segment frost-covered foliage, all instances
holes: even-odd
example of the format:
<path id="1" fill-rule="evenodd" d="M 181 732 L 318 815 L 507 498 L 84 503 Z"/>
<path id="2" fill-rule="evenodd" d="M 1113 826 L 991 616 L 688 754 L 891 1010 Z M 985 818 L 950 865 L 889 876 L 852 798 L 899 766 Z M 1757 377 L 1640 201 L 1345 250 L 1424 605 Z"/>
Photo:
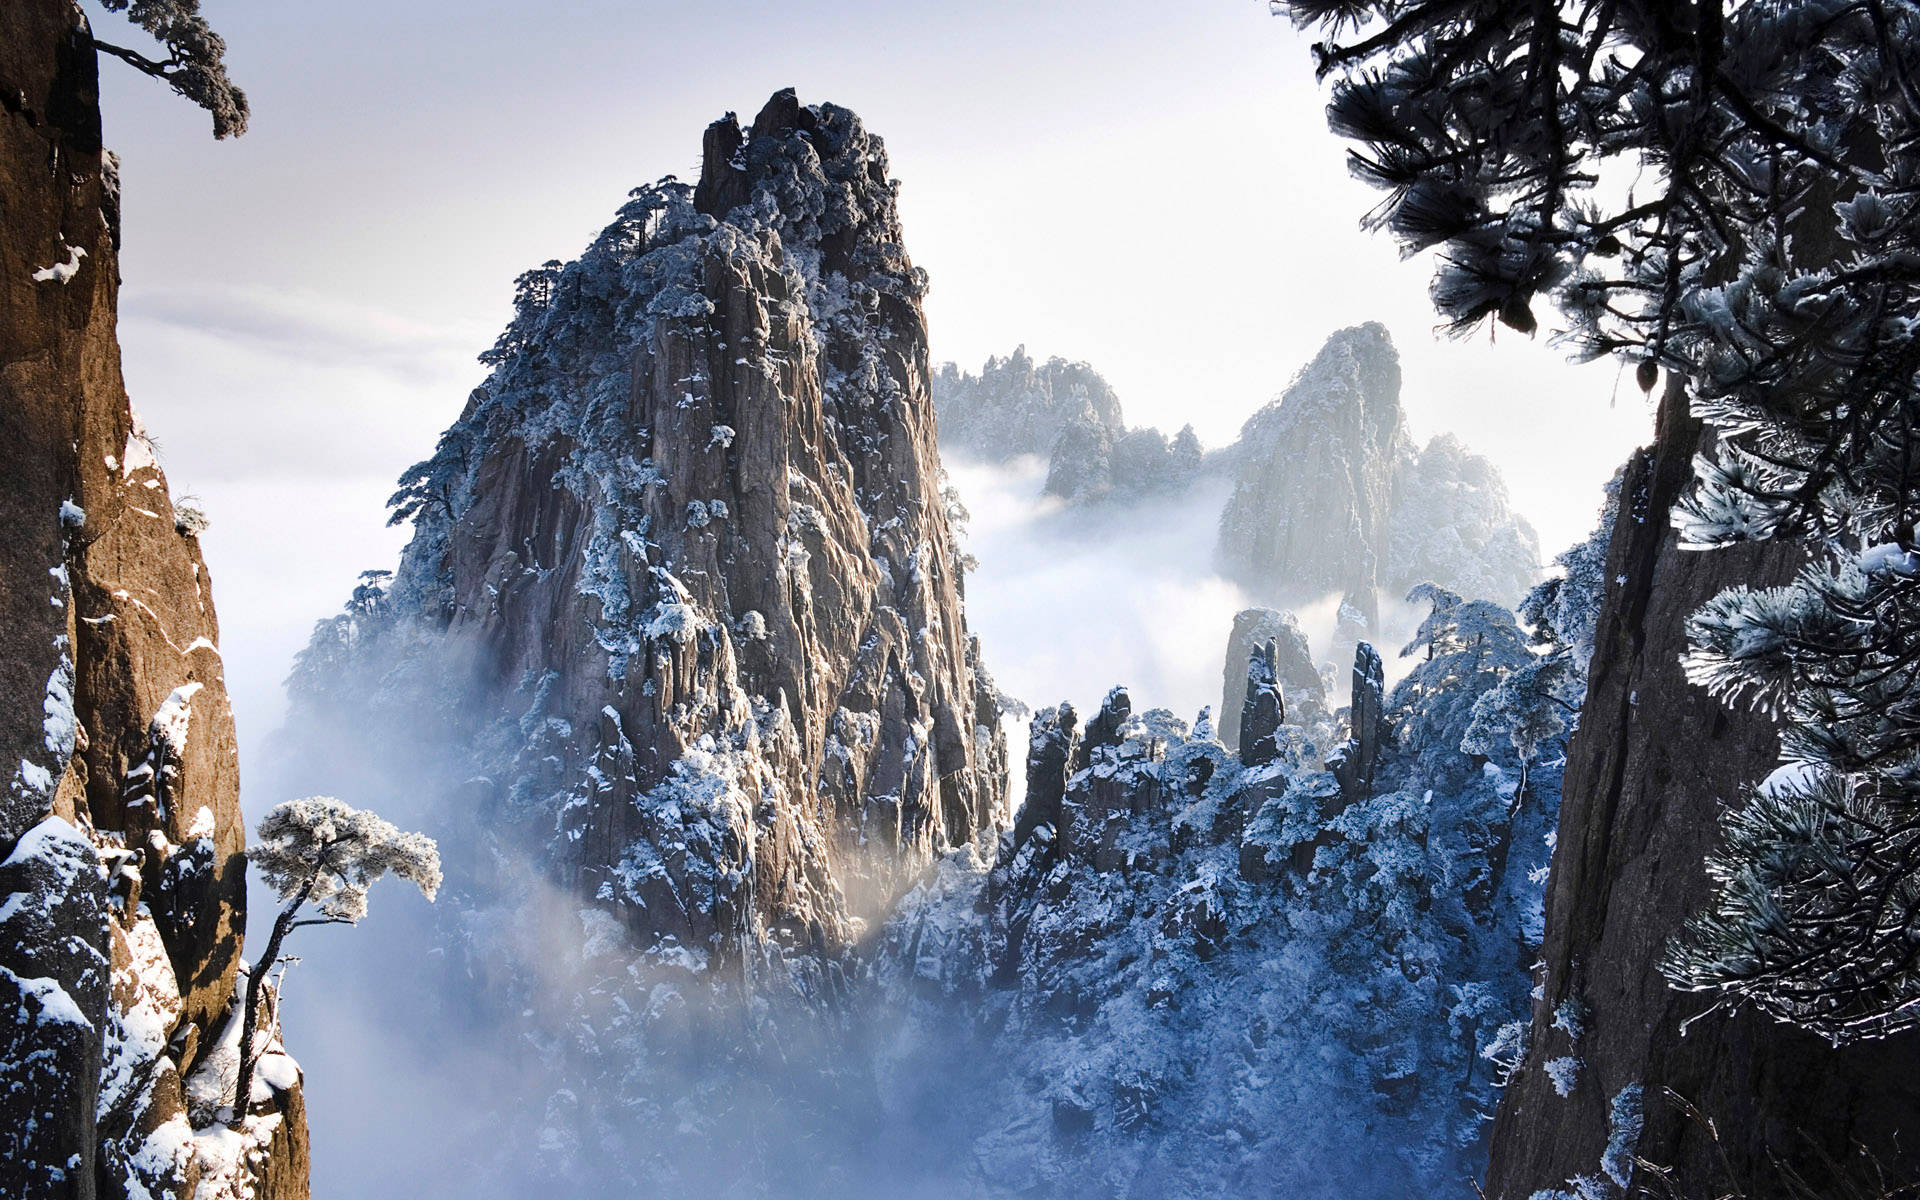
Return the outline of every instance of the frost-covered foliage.
<path id="1" fill-rule="evenodd" d="M 1403 455 L 1397 464 L 1385 562 L 1387 590 L 1401 593 L 1424 581 L 1436 581 L 1465 595 L 1490 597 L 1510 602 L 1538 578 L 1540 553 L 1537 538 L 1529 522 L 1511 507 L 1502 477 L 1490 460 L 1470 451 L 1452 434 L 1441 434 L 1416 453 Z"/>
<path id="2" fill-rule="evenodd" d="M 435 898 L 443 880 L 439 853 L 433 840 L 420 833 L 405 833 L 373 813 L 355 809 L 331 797 L 316 796 L 281 803 L 268 812 L 259 825 L 257 842 L 246 855 L 282 903 L 259 961 L 246 977 L 243 1000 L 227 1024 L 236 1043 L 233 1072 L 235 1080 L 226 1119 L 237 1134 L 247 1129 L 256 1070 L 274 1068 L 253 1054 L 266 974 L 279 964 L 281 946 L 291 930 L 305 924 L 354 923 L 366 914 L 369 887 L 390 873 L 415 885 L 429 902 Z M 302 920 L 300 914 L 309 903 L 319 916 Z"/>
<path id="3" fill-rule="evenodd" d="M 954 858 L 901 906 L 875 962 L 878 1010 L 906 1009 L 905 1026 L 879 1082 L 893 1103 L 911 1108 L 938 1093 L 945 1119 L 968 1136 L 965 1194 L 1363 1197 L 1441 1194 L 1474 1168 L 1500 1077 L 1485 1059 L 1517 1060 L 1551 833 L 1557 814 L 1564 735 L 1545 738 L 1523 787 L 1521 753 L 1503 744 L 1482 755 L 1462 748 L 1477 702 L 1538 659 L 1510 612 L 1428 588 L 1429 616 L 1409 653 L 1422 658 L 1365 729 L 1352 727 L 1346 755 L 1378 739 L 1370 769 L 1335 773 L 1304 752 L 1305 730 L 1282 724 L 1274 757 L 1246 745 L 1237 756 L 1213 739 L 1205 713 L 1193 730 L 1161 709 L 1138 714 L 1118 689 L 1081 731 L 1070 708 L 1046 709 L 1034 721 L 1027 807 L 990 865 Z M 958 1042 L 941 1040 L 957 1002 L 973 1014 Z M 1356 712 L 1379 675 L 1356 669 Z M 1256 661 L 1251 676 L 1263 686 L 1271 669 Z"/>
<path id="4" fill-rule="evenodd" d="M 211 525 L 211 520 L 199 498 L 192 496 L 182 496 L 174 501 L 175 529 L 183 537 L 200 537 Z"/>
<path id="5" fill-rule="evenodd" d="M 199 0 L 99 0 L 109 12 L 121 12 L 167 50 L 167 58 L 155 60 L 129 49 L 94 39 L 94 47 L 170 84 L 177 93 L 210 112 L 217 139 L 245 133 L 249 114 L 246 94 L 229 79 L 224 60 L 226 44 L 200 13 Z"/>
<path id="6" fill-rule="evenodd" d="M 1518 617 L 1529 627 L 1537 652 L 1476 701 L 1462 747 L 1473 753 L 1496 755 L 1506 747 L 1519 759 L 1523 788 L 1531 765 L 1545 749 L 1563 745 L 1576 723 L 1585 693 L 1601 602 L 1604 596 L 1608 546 L 1617 511 L 1620 473 L 1610 481 L 1596 528 L 1587 538 L 1554 559 L 1561 572 L 1534 587 L 1519 605 Z"/>
<path id="7" fill-rule="evenodd" d="M 1117 431 L 1089 422 L 1077 421 L 1067 425 L 1053 445 L 1044 493 L 1076 503 L 1110 500 L 1124 503 L 1151 495 L 1184 491 L 1198 479 L 1206 457 L 1191 426 L 1186 426 L 1170 441 L 1153 427 L 1124 428 Z"/>
<path id="8" fill-rule="evenodd" d="M 246 852 L 255 869 L 284 902 L 310 902 L 326 917 L 353 923 L 366 914 L 368 888 L 389 873 L 416 885 L 430 901 L 437 893 L 443 876 L 434 840 L 422 834 L 404 832 L 375 814 L 352 808 L 330 797 L 311 797 L 277 804 L 260 822 L 257 842 Z"/>
<path id="9" fill-rule="evenodd" d="M 102 1190 L 131 1197 L 191 1196 L 201 1200 L 250 1200 L 259 1181 L 265 1152 L 284 1121 L 272 1101 L 298 1081 L 298 1069 L 274 1035 L 266 1043 L 260 1110 L 231 1130 L 194 1099 L 224 1058 L 230 1088 L 239 1003 L 228 1006 L 227 1032 L 182 1082 L 182 1041 L 192 1042 L 174 961 L 149 903 L 139 899 L 139 867 L 116 836 L 50 816 L 23 833 L 0 867 L 0 1013 L 0 1072 L 17 1106 L 0 1137 L 8 1195 L 65 1195 L 74 1192 L 73 1167 L 84 1147 Z M 69 1102 L 83 1097 L 89 1109 L 84 1130 L 77 1128 Z M 149 853 L 166 843 L 157 832 Z"/>
<path id="10" fill-rule="evenodd" d="M 1109 385 L 1091 366 L 1054 357 L 1037 364 L 1022 345 L 1007 357 L 990 357 L 977 375 L 946 362 L 934 377 L 932 391 L 941 446 L 945 452 L 992 462 L 1007 461 L 1022 455 L 1049 455 L 1066 430 L 1075 425 L 1097 426 L 1111 437 L 1125 430 L 1121 404 Z"/>
<path id="11" fill-rule="evenodd" d="M 1809 766 L 1809 783 L 1754 791 L 1708 866 L 1715 894 L 1666 965 L 1677 986 L 1718 991 L 1840 1041 L 1909 1028 L 1920 1011 L 1920 969 L 1899 897 L 1918 885 L 1906 840 L 1920 824 L 1920 710 L 1912 699 L 1920 625 L 1920 571 L 1916 564 L 1914 446 L 1920 439 L 1920 276 L 1911 267 L 1920 246 L 1920 97 L 1906 53 L 1920 35 L 1920 6 L 1909 0 L 1795 0 L 1739 5 L 1580 4 L 1501 0 L 1472 5 L 1295 1 L 1274 6 L 1343 40 L 1318 47 L 1322 73 L 1338 77 L 1329 111 L 1334 129 L 1365 144 L 1354 169 L 1391 194 L 1375 216 L 1411 249 L 1442 247 L 1432 291 L 1436 308 L 1461 331 L 1490 317 L 1531 333 L 1536 297 L 1557 303 L 1578 353 L 1629 358 L 1649 391 L 1665 367 L 1683 379 L 1691 408 L 1720 436 L 1696 461 L 1696 485 L 1672 510 L 1683 547 L 1703 550 L 1785 536 L 1804 544 L 1810 565 L 1789 587 L 1721 594 L 1690 622 L 1689 676 L 1729 703 L 1754 704 L 1782 719 L 1785 760 Z M 1637 187 L 1598 186 L 1640 172 Z"/>
<path id="12" fill-rule="evenodd" d="M 1123 502 L 1154 494 L 1183 491 L 1198 479 L 1207 458 L 1190 424 L 1172 438 L 1151 427 L 1127 427 L 1119 400 L 1105 380 L 1089 365 L 1055 357 L 1037 365 L 1020 346 L 1007 358 L 990 357 L 977 376 L 946 363 L 934 378 L 933 392 L 943 452 L 960 457 L 1000 463 L 1029 453 L 1050 457 L 1044 493 L 1077 503 L 1111 500 Z"/>
<path id="13" fill-rule="evenodd" d="M 1617 518 L 1624 467 L 1608 481 L 1596 526 L 1587 539 L 1562 552 L 1553 562 L 1561 571 L 1532 589 L 1517 610 L 1518 617 L 1535 630 L 1536 640 L 1557 647 L 1584 684 L 1594 650 L 1600 611 L 1606 588 L 1606 568 L 1612 531 Z"/>

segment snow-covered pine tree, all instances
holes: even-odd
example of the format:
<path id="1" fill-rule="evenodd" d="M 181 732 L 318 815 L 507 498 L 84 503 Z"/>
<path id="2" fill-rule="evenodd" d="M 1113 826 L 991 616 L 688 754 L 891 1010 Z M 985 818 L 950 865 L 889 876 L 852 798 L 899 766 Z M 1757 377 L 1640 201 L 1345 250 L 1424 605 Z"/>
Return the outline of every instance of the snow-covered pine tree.
<path id="1" fill-rule="evenodd" d="M 236 1084 L 228 1120 L 237 1129 L 246 1118 L 251 1101 L 255 1059 L 252 1051 L 266 976 L 280 962 L 280 948 L 291 930 L 309 925 L 353 924 L 366 914 L 370 885 L 389 874 L 414 883 L 429 902 L 435 898 L 443 879 L 437 844 L 424 834 L 404 832 L 371 812 L 354 809 L 331 797 L 318 796 L 279 803 L 261 820 L 257 842 L 246 855 L 282 902 L 260 958 L 247 975 L 237 1055 Z"/>
<path id="2" fill-rule="evenodd" d="M 123 12 L 167 52 L 164 59 L 155 59 L 128 48 L 93 38 L 92 47 L 168 84 L 179 94 L 210 112 L 216 139 L 245 133 L 250 109 L 244 92 L 232 83 L 224 66 L 225 42 L 200 13 L 198 0 L 99 0 L 107 11 Z"/>
<path id="3" fill-rule="evenodd" d="M 1777 0 L 1757 4 L 1484 0 L 1280 0 L 1274 8 L 1333 37 L 1316 48 L 1322 74 L 1337 77 L 1328 115 L 1335 130 L 1363 144 L 1353 169 L 1390 193 L 1370 221 L 1397 234 L 1410 252 L 1441 247 L 1432 300 L 1458 332 L 1492 317 L 1525 334 L 1536 330 L 1535 300 L 1556 302 L 1578 353 L 1626 356 L 1649 391 L 1664 367 L 1685 379 L 1693 410 L 1720 435 L 1674 515 L 1684 545 L 1701 550 L 1784 535 L 1805 541 L 1810 564 L 1790 587 L 1722 594 L 1691 622 L 1690 677 L 1730 703 L 1755 703 L 1784 718 L 1783 754 L 1797 769 L 1750 794 L 1709 867 L 1715 895 L 1665 965 L 1677 986 L 1720 990 L 1837 1040 L 1888 1033 L 1920 1019 L 1920 697 L 1920 557 L 1915 557 L 1916 441 L 1920 439 L 1920 84 L 1912 73 L 1920 10 L 1914 0 Z"/>

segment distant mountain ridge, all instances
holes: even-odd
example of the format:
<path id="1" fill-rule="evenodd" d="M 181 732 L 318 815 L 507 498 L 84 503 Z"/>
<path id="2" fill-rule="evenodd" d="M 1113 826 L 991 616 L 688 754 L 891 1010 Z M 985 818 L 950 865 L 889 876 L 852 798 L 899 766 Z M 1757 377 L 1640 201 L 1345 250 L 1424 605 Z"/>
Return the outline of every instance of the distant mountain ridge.
<path id="1" fill-rule="evenodd" d="M 1380 598 L 1397 602 L 1417 583 L 1432 582 L 1463 594 L 1514 604 L 1540 577 L 1540 554 L 1535 531 L 1512 507 L 1497 467 L 1447 433 L 1418 448 L 1406 433 L 1399 359 L 1385 327 L 1371 323 L 1336 332 L 1281 396 L 1248 417 L 1235 443 L 1207 452 L 1187 425 L 1171 441 L 1151 427 L 1127 427 L 1118 397 L 1092 367 L 1055 358 L 1036 365 L 1022 347 L 1008 358 L 990 358 L 977 376 L 946 363 L 935 376 L 934 393 L 943 450 L 959 458 L 998 463 L 1034 453 L 1050 459 L 1044 493 L 1078 504 L 1124 505 L 1157 496 L 1180 495 L 1209 478 L 1232 484 L 1219 524 L 1216 558 L 1220 569 L 1262 601 L 1285 606 L 1343 595 L 1376 621 Z"/>
<path id="2" fill-rule="evenodd" d="M 1002 462 L 1026 455 L 1046 456 L 1050 462 L 1044 493 L 1079 504 L 1111 498 L 1121 502 L 1147 494 L 1181 491 L 1193 482 L 1203 469 L 1204 453 L 1190 424 L 1170 440 L 1153 427 L 1127 427 L 1118 398 L 1104 379 L 1087 364 L 1054 357 L 1037 364 L 1021 345 L 1008 358 L 990 357 L 977 375 L 961 371 L 954 363 L 944 364 L 934 378 L 933 395 L 943 451 L 966 457 Z"/>

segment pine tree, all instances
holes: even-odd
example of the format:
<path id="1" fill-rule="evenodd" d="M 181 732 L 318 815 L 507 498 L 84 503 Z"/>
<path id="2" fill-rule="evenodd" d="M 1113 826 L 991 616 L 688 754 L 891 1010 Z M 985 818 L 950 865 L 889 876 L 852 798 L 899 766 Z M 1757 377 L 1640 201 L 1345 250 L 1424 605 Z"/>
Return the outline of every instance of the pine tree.
<path id="1" fill-rule="evenodd" d="M 1790 587 L 1722 594 L 1690 622 L 1689 676 L 1727 702 L 1754 704 L 1784 719 L 1783 751 L 1804 782 L 1757 789 L 1729 819 L 1727 845 L 1708 865 L 1715 894 L 1666 965 L 1678 987 L 1720 990 L 1841 1041 L 1912 1025 L 1920 1006 L 1920 907 L 1908 903 L 1920 857 L 1905 841 L 1920 824 L 1920 558 L 1914 532 L 1920 385 L 1920 84 L 1912 74 L 1920 11 L 1914 0 L 1772 0 L 1766 3 L 1540 3 L 1530 0 L 1285 0 L 1274 7 L 1333 36 L 1316 48 L 1322 74 L 1336 77 L 1329 113 L 1334 130 L 1361 143 L 1353 170 L 1389 193 L 1370 221 L 1397 234 L 1409 251 L 1440 248 L 1432 300 L 1457 332 L 1491 319 L 1532 334 L 1537 299 L 1557 304 L 1576 353 L 1624 356 L 1647 391 L 1666 369 L 1683 378 L 1691 406 L 1719 435 L 1674 514 L 1683 547 L 1702 550 L 1780 536 L 1803 541 L 1811 563 Z"/>
<path id="2" fill-rule="evenodd" d="M 403 832 L 375 814 L 350 807 L 330 797 L 311 797 L 277 804 L 260 822 L 257 842 L 246 855 L 282 902 L 262 955 L 248 974 L 239 1044 L 238 1076 L 230 1119 L 236 1128 L 246 1119 L 255 1064 L 252 1049 L 265 976 L 278 961 L 285 937 L 294 929 L 310 925 L 353 924 L 366 914 L 370 886 L 389 873 L 415 884 L 429 901 L 434 900 L 443 878 L 437 846 L 427 835 Z M 300 916 L 309 904 L 315 915 Z"/>
<path id="3" fill-rule="evenodd" d="M 245 133 L 249 114 L 247 97 L 228 77 L 224 60 L 227 45 L 199 13 L 199 0 L 101 0 L 102 6 L 110 12 L 123 12 L 167 51 L 167 57 L 159 60 L 96 38 L 92 40 L 93 47 L 169 84 L 176 92 L 209 112 L 217 139 Z"/>

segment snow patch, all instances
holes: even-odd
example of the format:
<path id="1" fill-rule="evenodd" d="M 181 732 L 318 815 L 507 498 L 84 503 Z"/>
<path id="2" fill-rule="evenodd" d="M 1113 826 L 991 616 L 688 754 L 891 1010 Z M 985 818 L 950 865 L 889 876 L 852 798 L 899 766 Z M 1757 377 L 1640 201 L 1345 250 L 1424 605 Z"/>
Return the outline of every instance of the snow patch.
<path id="1" fill-rule="evenodd" d="M 182 753 L 186 745 L 191 723 L 191 702 L 204 686 L 201 682 L 193 681 L 181 685 L 173 690 L 153 717 L 149 728 L 150 736 L 156 744 L 164 745 L 176 754 Z"/>
<path id="2" fill-rule="evenodd" d="M 69 282 L 77 273 L 86 254 L 86 249 L 62 242 L 68 256 L 66 261 L 33 272 L 32 279 L 36 282 L 56 282 L 63 285 Z"/>
<path id="3" fill-rule="evenodd" d="M 1563 1056 L 1549 1060 L 1543 1066 L 1559 1096 L 1566 1097 L 1570 1095 L 1577 1082 L 1579 1072 L 1582 1065 L 1577 1057 Z"/>
<path id="4" fill-rule="evenodd" d="M 0 965 L 0 975 L 12 981 L 17 989 L 24 995 L 32 997 L 38 1004 L 40 1011 L 35 1019 L 38 1024 L 67 1024 L 91 1030 L 95 1027 L 86 1017 L 61 984 L 52 978 L 22 976 Z"/>
<path id="5" fill-rule="evenodd" d="M 123 479 L 129 477 L 139 470 L 158 467 L 157 458 L 139 410 L 129 407 L 131 423 L 121 458 L 121 471 Z M 110 456 L 107 461 L 111 468 L 112 460 Z"/>

